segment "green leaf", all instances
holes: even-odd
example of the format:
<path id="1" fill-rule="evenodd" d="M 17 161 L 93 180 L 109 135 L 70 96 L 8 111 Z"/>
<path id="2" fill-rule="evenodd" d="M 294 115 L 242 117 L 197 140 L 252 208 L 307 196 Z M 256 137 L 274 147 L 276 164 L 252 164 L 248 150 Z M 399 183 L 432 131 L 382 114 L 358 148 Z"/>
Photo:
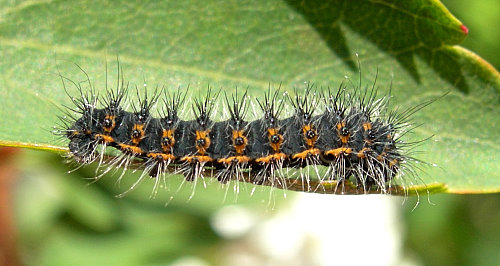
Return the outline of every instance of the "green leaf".
<path id="1" fill-rule="evenodd" d="M 63 151 L 67 142 L 52 135 L 52 127 L 57 124 L 62 105 L 72 106 L 62 87 L 58 72 L 76 81 L 85 81 L 85 76 L 73 63 L 81 65 L 100 92 L 105 90 L 105 64 L 118 56 L 125 70 L 125 78 L 133 84 L 165 85 L 170 91 L 189 85 L 195 94 L 206 89 L 207 83 L 231 92 L 236 87 L 250 87 L 250 93 L 256 96 L 270 84 L 281 84 L 290 89 L 310 80 L 320 87 L 337 87 L 345 75 L 356 81 L 358 72 L 355 54 L 359 54 L 364 85 L 372 85 L 378 69 L 377 83 L 381 95 L 387 93 L 392 83 L 392 103 L 403 110 L 450 92 L 447 96 L 415 114 L 414 123 L 424 123 L 408 138 L 417 140 L 435 136 L 420 147 L 416 157 L 437 167 L 423 167 L 417 172 L 420 178 L 414 185 L 442 183 L 450 193 L 484 193 L 500 191 L 500 146 L 499 106 L 500 76 L 496 70 L 475 54 L 457 45 L 466 37 L 466 28 L 437 1 L 428 0 L 400 1 L 269 1 L 236 1 L 152 1 L 148 2 L 58 1 L 11 2 L 4 4 L 0 16 L 0 43 L 1 51 L 0 74 L 0 112 L 1 118 L 0 145 Z M 110 87 L 115 76 L 110 66 L 108 79 Z M 78 91 L 69 87 L 69 92 L 76 96 Z"/>

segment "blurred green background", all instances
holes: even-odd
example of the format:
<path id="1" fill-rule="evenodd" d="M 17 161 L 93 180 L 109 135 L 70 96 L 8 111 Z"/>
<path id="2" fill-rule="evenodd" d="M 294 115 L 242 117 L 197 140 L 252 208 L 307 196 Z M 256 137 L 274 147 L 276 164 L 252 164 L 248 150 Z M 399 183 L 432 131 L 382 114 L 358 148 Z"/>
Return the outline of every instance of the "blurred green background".
<path id="1" fill-rule="evenodd" d="M 493 0 L 469 1 L 459 0 L 444 0 L 442 2 L 450 11 L 453 14 L 465 24 L 469 30 L 469 35 L 461 45 L 462 46 L 476 52 L 484 59 L 499 69 L 500 65 L 500 56 L 498 50 L 500 39 L 500 31 L 496 30 L 495 26 L 500 25 L 500 5 L 499 1 Z"/>
<path id="2" fill-rule="evenodd" d="M 400 198 L 389 199 L 373 198 L 382 206 L 379 214 L 394 231 L 394 238 L 385 246 L 380 236 L 373 246 L 365 246 L 374 228 L 375 221 L 352 216 L 353 220 L 323 220 L 302 224 L 296 222 L 291 210 L 298 210 L 293 205 L 304 200 L 304 195 L 291 192 L 271 191 L 267 188 L 259 188 L 250 196 L 252 188 L 243 186 L 236 198 L 233 187 L 223 188 L 211 182 L 206 190 L 200 182 L 194 197 L 188 201 L 193 187 L 187 183 L 177 192 L 181 180 L 170 180 L 168 194 L 161 190 L 155 199 L 150 199 L 151 185 L 145 184 L 121 199 L 114 197 L 128 188 L 134 179 L 128 178 L 119 184 L 110 176 L 92 184 L 93 168 L 83 168 L 67 175 L 74 166 L 65 164 L 60 156 L 44 152 L 1 148 L 2 200 L 1 224 L 3 235 L 0 259 L 13 264 L 46 265 L 87 264 L 110 265 L 235 265 L 281 264 L 296 265 L 322 265 L 319 253 L 329 242 L 331 246 L 333 261 L 356 262 L 356 257 L 341 261 L 343 252 L 327 240 L 317 240 L 313 228 L 320 227 L 327 233 L 339 236 L 347 227 L 352 236 L 335 237 L 343 248 L 367 254 L 373 249 L 373 264 L 446 265 L 500 265 L 500 195 L 421 195 L 417 207 L 416 198 L 410 198 L 403 204 Z M 500 22 L 500 2 L 495 0 L 467 1 L 442 1 L 469 29 L 469 36 L 462 45 L 473 50 L 498 69 L 500 65 L 500 31 L 496 30 Z M 269 228 L 281 228 L 272 221 L 282 221 L 281 227 L 289 230 L 274 236 Z M 333 208 L 324 207 L 321 211 L 339 216 L 349 216 Z M 355 201 L 353 197 L 333 198 L 347 206 Z M 370 211 L 353 206 L 349 207 L 362 213 Z M 302 243 L 299 247 L 290 246 L 290 242 Z M 367 238 L 356 238 L 358 232 Z M 228 219 L 233 225 L 224 224 Z M 355 222 L 362 223 L 357 228 Z"/>
<path id="3" fill-rule="evenodd" d="M 500 265 L 500 211 L 500 194 L 485 195 L 432 195 L 430 199 L 432 203 L 422 202 L 417 209 L 407 208 L 404 215 L 406 226 L 405 251 L 409 257 L 424 265 Z M 475 52 L 498 69 L 500 68 L 500 31 L 495 29 L 500 23 L 500 1 L 492 0 L 471 1 L 457 0 L 443 0 L 443 4 L 460 20 L 469 28 L 469 35 L 461 45 Z M 497 153 L 492 156 L 499 156 Z"/>

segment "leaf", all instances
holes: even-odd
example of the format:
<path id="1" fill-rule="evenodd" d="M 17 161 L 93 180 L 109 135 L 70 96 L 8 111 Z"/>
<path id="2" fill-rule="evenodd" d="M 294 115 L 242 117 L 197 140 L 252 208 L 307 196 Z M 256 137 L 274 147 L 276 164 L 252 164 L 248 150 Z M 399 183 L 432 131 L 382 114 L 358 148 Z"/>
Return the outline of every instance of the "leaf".
<path id="1" fill-rule="evenodd" d="M 377 85 L 381 95 L 387 93 L 392 83 L 392 103 L 403 110 L 450 92 L 448 95 L 415 114 L 414 121 L 420 125 L 409 138 L 416 140 L 434 136 L 420 147 L 416 157 L 438 167 L 422 167 L 415 185 L 443 183 L 450 193 L 484 193 L 500 191 L 500 148 L 499 107 L 500 75 L 493 67 L 473 53 L 457 45 L 466 37 L 467 29 L 436 0 L 394 1 L 274 1 L 206 1 L 201 5 L 195 1 L 132 2 L 72 1 L 9 3 L 0 12 L 0 44 L 1 48 L 0 111 L 1 119 L 0 145 L 63 151 L 67 142 L 52 135 L 52 126 L 56 125 L 63 105 L 72 106 L 58 76 L 58 71 L 76 81 L 85 81 L 85 76 L 72 62 L 82 67 L 100 92 L 105 90 L 106 63 L 118 56 L 125 70 L 125 78 L 133 84 L 165 85 L 169 90 L 190 86 L 195 95 L 210 84 L 231 92 L 236 87 L 250 87 L 250 93 L 255 96 L 269 85 L 282 83 L 287 89 L 299 86 L 306 81 L 312 81 L 320 87 L 337 87 L 345 75 L 357 81 L 357 64 L 355 54 L 359 54 L 364 86 L 372 85 L 378 69 Z M 111 66 L 108 70 L 110 87 L 114 76 Z M 77 95 L 76 89 L 69 89 L 70 94 Z"/>

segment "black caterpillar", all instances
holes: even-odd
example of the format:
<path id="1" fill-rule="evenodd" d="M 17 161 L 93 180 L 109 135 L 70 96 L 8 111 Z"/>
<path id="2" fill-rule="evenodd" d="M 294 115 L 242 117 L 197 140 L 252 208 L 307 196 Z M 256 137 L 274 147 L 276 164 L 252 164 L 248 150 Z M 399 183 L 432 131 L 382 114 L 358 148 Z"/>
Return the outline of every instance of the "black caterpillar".
<path id="1" fill-rule="evenodd" d="M 302 94 L 295 90 L 295 96 L 280 93 L 280 89 L 267 91 L 262 99 L 257 100 L 258 109 L 262 110 L 262 118 L 251 121 L 247 120 L 250 103 L 246 90 L 238 95 L 238 90 L 231 96 L 224 93 L 223 99 L 230 118 L 223 121 L 214 121 L 215 104 L 220 92 L 214 92 L 209 87 L 205 97 L 194 99 L 192 109 L 195 119 L 186 121 L 180 117 L 179 112 L 186 99 L 186 92 L 171 93 L 157 89 L 150 98 L 145 90 L 143 96 L 136 88 L 139 101 L 128 112 L 123 107 L 129 88 L 118 65 L 118 82 L 115 89 L 108 89 L 104 96 L 100 98 L 87 76 L 89 88 L 86 92 L 81 84 L 73 82 L 80 93 L 79 98 L 70 97 L 75 107 L 67 107 L 59 134 L 69 139 L 69 150 L 72 157 L 81 164 L 88 164 L 98 160 L 102 164 L 105 147 L 113 147 L 122 152 L 109 162 L 110 166 L 103 173 L 116 166 L 126 168 L 134 158 L 143 161 L 145 171 L 141 178 L 147 175 L 157 177 L 167 172 L 182 173 L 188 182 L 204 176 L 208 168 L 221 184 L 233 180 L 244 180 L 258 185 L 266 183 L 283 187 L 283 180 L 298 178 L 288 171 L 283 175 L 283 169 L 292 169 L 300 171 L 301 180 L 310 183 L 310 172 L 315 172 L 321 181 L 336 181 L 337 185 L 349 181 L 363 191 L 375 190 L 385 194 L 395 176 L 415 175 L 410 163 L 416 161 L 406 153 L 415 143 L 408 143 L 400 138 L 412 129 L 408 122 L 411 115 L 429 103 L 419 105 L 402 112 L 388 111 L 389 96 L 377 98 L 375 85 L 362 89 L 360 84 L 351 92 L 343 82 L 337 90 L 315 91 L 312 85 L 308 85 Z M 293 110 L 291 116 L 282 119 L 286 101 Z M 152 107 L 161 105 L 160 117 L 152 116 Z M 164 98 L 161 104 L 157 101 L 162 93 Z M 313 166 L 315 171 L 307 171 L 307 166 Z M 61 76 L 63 84 L 70 79 Z M 318 166 L 325 166 L 324 170 L 317 171 Z M 308 186 L 302 190 L 311 191 Z"/>

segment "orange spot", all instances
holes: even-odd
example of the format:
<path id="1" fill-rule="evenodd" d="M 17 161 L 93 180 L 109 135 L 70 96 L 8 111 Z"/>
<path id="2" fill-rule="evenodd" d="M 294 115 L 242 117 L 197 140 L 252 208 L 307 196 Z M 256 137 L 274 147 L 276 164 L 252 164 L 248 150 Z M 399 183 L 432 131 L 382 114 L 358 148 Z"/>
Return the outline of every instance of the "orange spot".
<path id="1" fill-rule="evenodd" d="M 368 148 L 363 148 L 362 150 L 357 153 L 357 157 L 360 158 L 364 159 L 365 157 L 366 159 L 366 152 L 370 151 L 372 149 Z"/>
<path id="2" fill-rule="evenodd" d="M 233 146 L 235 149 L 237 155 L 241 155 L 243 154 L 248 142 L 248 139 L 244 135 L 244 131 L 242 130 L 233 130 L 232 133 L 232 140 Z M 236 140 L 240 137 L 243 141 L 243 143 L 239 145 L 236 144 Z"/>
<path id="3" fill-rule="evenodd" d="M 145 156 L 155 159 L 162 159 L 164 161 L 173 161 L 175 160 L 175 156 L 171 154 L 161 153 L 149 153 Z"/>
<path id="4" fill-rule="evenodd" d="M 142 149 L 136 146 L 124 144 L 119 144 L 120 149 L 126 153 L 133 155 L 138 155 L 143 153 Z"/>
<path id="5" fill-rule="evenodd" d="M 182 161 L 186 161 L 190 163 L 194 163 L 198 162 L 203 163 L 214 161 L 213 160 L 211 157 L 207 156 L 198 156 L 194 155 L 196 156 L 185 156 L 181 158 Z"/>
<path id="6" fill-rule="evenodd" d="M 351 148 L 342 147 L 340 148 L 339 148 L 331 150 L 325 152 L 326 155 L 335 155 L 333 156 L 337 157 L 342 154 L 347 155 L 353 152 Z"/>
<path id="7" fill-rule="evenodd" d="M 174 130 L 172 129 L 165 130 L 165 128 L 162 133 L 162 138 L 167 138 L 171 141 L 170 142 L 169 144 L 163 144 L 163 142 L 161 143 L 163 151 L 166 153 L 170 153 L 172 148 L 175 145 Z"/>
<path id="8" fill-rule="evenodd" d="M 385 156 L 386 156 L 386 152 L 385 151 L 383 152 L 379 155 L 377 157 L 378 162 L 379 161 L 383 161 Z"/>
<path id="9" fill-rule="evenodd" d="M 255 161 L 258 163 L 268 163 L 272 161 L 278 161 L 283 160 L 287 158 L 287 155 L 283 153 L 277 153 L 263 157 L 257 158 Z"/>
<path id="10" fill-rule="evenodd" d="M 310 148 L 314 147 L 315 144 L 318 138 L 318 135 L 316 130 L 310 125 L 306 125 L 302 127 L 302 130 L 303 136 L 307 146 Z M 307 135 L 309 131 L 313 131 L 314 132 L 314 136 L 312 138 L 308 138 Z"/>
<path id="11" fill-rule="evenodd" d="M 198 151 L 198 154 L 203 156 L 204 154 L 205 156 L 206 151 L 209 147 L 211 143 L 210 137 L 209 136 L 210 130 L 205 130 L 207 131 L 196 131 L 196 138 L 195 145 Z M 199 140 L 203 140 L 202 142 Z"/>
<path id="12" fill-rule="evenodd" d="M 223 164 L 228 165 L 235 163 L 247 163 L 250 161 L 250 157 L 246 156 L 230 156 L 232 157 L 223 158 L 219 159 L 218 162 Z"/>
<path id="13" fill-rule="evenodd" d="M 279 130 L 276 128 L 269 128 L 268 131 L 268 137 L 269 143 L 271 147 L 274 152 L 280 152 L 280 148 L 284 140 L 283 136 L 280 133 L 279 135 Z M 279 140 L 276 143 L 272 141 L 273 136 L 278 136 Z"/>
<path id="14" fill-rule="evenodd" d="M 105 143 L 113 143 L 114 141 L 114 140 L 111 136 L 102 134 L 96 134 L 95 137 L 95 139 L 97 139 Z"/>
<path id="15" fill-rule="evenodd" d="M 369 122 L 365 122 L 367 123 L 363 123 L 363 127 L 364 131 L 370 130 L 372 127 L 371 123 Z"/>
<path id="16" fill-rule="evenodd" d="M 144 138 L 145 134 L 144 129 L 144 125 L 142 124 L 135 124 L 133 127 L 131 136 L 131 140 L 133 144 L 138 145 L 143 138 Z M 134 131 L 139 131 L 139 135 L 138 137 L 134 137 L 133 134 Z"/>
<path id="17" fill-rule="evenodd" d="M 395 159 L 391 160 L 389 163 L 389 167 L 398 166 L 399 166 L 399 160 Z"/>
<path id="18" fill-rule="evenodd" d="M 106 127 L 107 126 L 103 126 L 105 133 L 107 133 L 109 135 L 114 128 L 115 128 L 116 124 L 115 120 L 116 116 L 112 115 L 107 115 L 106 114 L 105 119 L 107 119 L 111 121 L 111 125 Z"/>
<path id="19" fill-rule="evenodd" d="M 311 148 L 313 149 L 308 149 L 304 151 L 293 155 L 292 158 L 295 159 L 299 158 L 300 159 L 306 159 L 308 156 L 313 155 L 318 155 L 320 154 L 320 150 L 316 148 Z"/>
<path id="20" fill-rule="evenodd" d="M 343 144 L 347 144 L 349 140 L 351 134 L 350 133 L 346 135 L 341 134 L 341 130 L 345 127 L 345 122 L 341 122 L 336 125 L 337 130 L 337 134 Z"/>

